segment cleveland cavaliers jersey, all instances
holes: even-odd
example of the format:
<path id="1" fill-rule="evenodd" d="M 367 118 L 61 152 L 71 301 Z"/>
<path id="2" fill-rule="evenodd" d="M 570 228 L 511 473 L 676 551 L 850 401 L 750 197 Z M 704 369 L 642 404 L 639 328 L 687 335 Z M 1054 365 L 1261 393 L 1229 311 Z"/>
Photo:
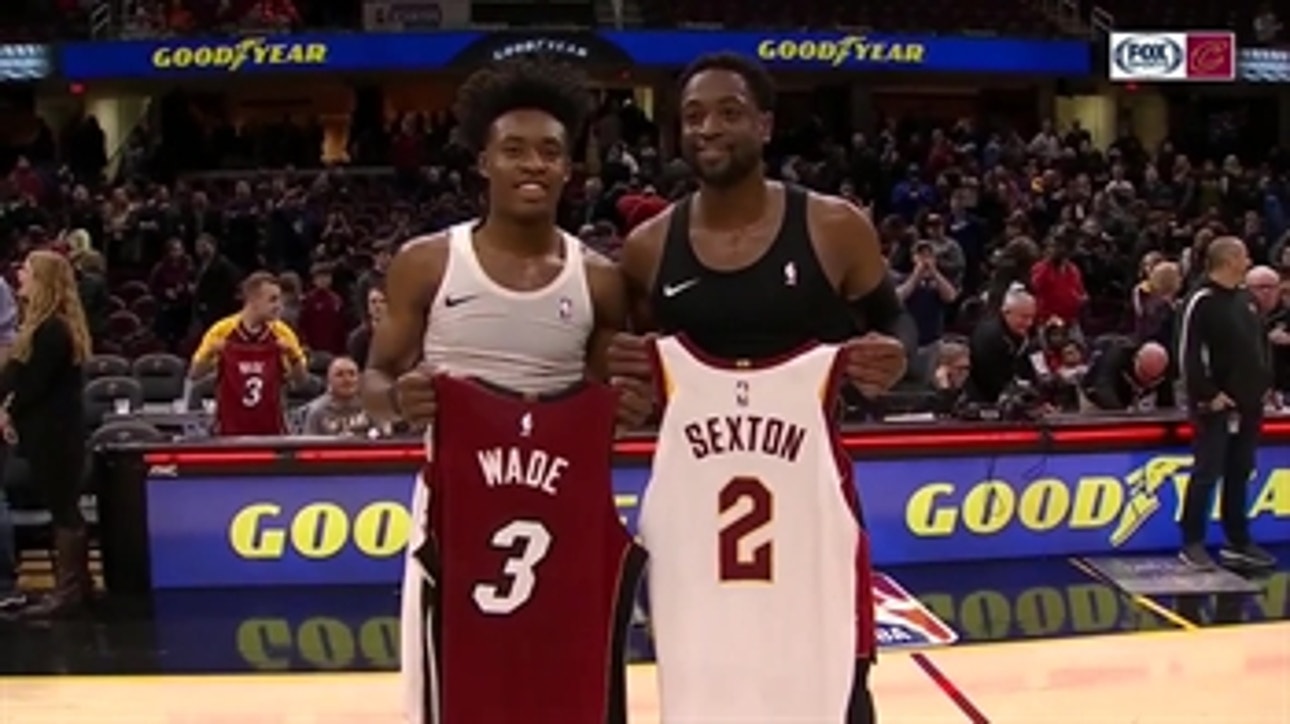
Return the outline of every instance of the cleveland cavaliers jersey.
<path id="1" fill-rule="evenodd" d="M 433 652 L 440 688 L 438 721 L 454 724 L 602 724 L 626 721 L 623 644 L 643 553 L 635 547 L 619 520 L 611 488 L 611 458 L 616 398 L 607 387 L 587 382 L 542 401 L 465 380 L 439 376 L 435 382 L 440 417 L 444 420 L 434 431 L 435 453 L 426 478 L 430 489 L 430 541 L 418 554 L 433 587 Z"/>
<path id="2" fill-rule="evenodd" d="M 845 719 L 858 655 L 872 651 L 873 622 L 866 539 L 858 515 L 849 459 L 842 450 L 829 411 L 836 399 L 838 347 L 819 344 L 778 362 L 735 364 L 709 358 L 681 337 L 663 337 L 656 344 L 660 393 L 666 401 L 650 480 L 641 504 L 639 531 L 650 558 L 648 582 L 664 724 L 683 722 L 837 724 Z"/>
<path id="3" fill-rule="evenodd" d="M 217 434 L 227 436 L 269 436 L 286 434 L 283 398 L 287 370 L 277 338 L 268 327 L 252 333 L 239 324 L 228 336 L 217 360 L 215 390 L 215 430 Z"/>

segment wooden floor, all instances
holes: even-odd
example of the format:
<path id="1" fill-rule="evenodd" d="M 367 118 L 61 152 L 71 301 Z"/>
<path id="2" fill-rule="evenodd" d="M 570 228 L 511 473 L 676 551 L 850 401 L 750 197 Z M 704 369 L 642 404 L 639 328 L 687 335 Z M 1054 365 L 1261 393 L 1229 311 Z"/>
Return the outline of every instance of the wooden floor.
<path id="1" fill-rule="evenodd" d="M 930 651 L 928 657 L 992 723 L 1149 724 L 1290 724 L 1290 622 L 1187 632 L 1172 632 L 955 647 Z M 180 677 L 41 677 L 0 679 L 0 722 L 18 724 L 375 724 L 400 722 L 398 682 L 393 674 L 240 675 L 236 676 Z M 907 653 L 886 654 L 874 674 L 882 724 L 949 724 L 969 720 Z M 653 667 L 637 666 L 631 671 L 632 724 L 651 724 L 658 721 Z"/>

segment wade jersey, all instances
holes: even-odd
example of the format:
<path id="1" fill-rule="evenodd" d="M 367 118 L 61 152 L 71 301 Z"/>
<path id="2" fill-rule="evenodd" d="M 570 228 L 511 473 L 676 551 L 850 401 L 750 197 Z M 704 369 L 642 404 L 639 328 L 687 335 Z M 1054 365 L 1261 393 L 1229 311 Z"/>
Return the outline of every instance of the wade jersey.
<path id="1" fill-rule="evenodd" d="M 829 410 L 836 399 L 838 347 L 818 345 L 776 363 L 736 365 L 709 358 L 681 337 L 663 337 L 656 342 L 657 375 L 666 401 L 650 481 L 643 497 L 638 528 L 650 559 L 648 582 L 664 724 L 687 722 L 695 724 L 839 724 L 846 717 L 857 658 L 873 651 L 873 610 L 866 537 L 859 517 L 849 459 L 843 452 Z"/>
<path id="2" fill-rule="evenodd" d="M 439 423 L 433 433 L 434 454 L 427 476 L 430 517 L 428 543 L 418 552 L 429 578 L 432 662 L 426 667 L 436 672 L 437 710 L 425 718 L 447 724 L 599 724 L 626 722 L 624 640 L 643 553 L 635 547 L 619 519 L 610 483 L 615 397 L 607 387 L 585 382 L 542 402 L 464 379 L 439 376 L 435 379 Z"/>
<path id="3" fill-rule="evenodd" d="M 225 337 L 217 363 L 215 396 L 217 434 L 229 436 L 268 436 L 285 434 L 283 395 L 287 371 L 282 349 L 273 331 L 268 326 L 256 334 L 239 325 Z"/>

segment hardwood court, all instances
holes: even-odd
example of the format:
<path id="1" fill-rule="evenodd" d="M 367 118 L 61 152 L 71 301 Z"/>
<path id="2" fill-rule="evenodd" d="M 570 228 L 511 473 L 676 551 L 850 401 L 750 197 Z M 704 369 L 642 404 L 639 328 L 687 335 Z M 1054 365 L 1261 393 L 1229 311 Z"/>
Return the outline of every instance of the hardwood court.
<path id="1" fill-rule="evenodd" d="M 1290 677 L 1290 622 L 1198 631 L 1125 635 L 958 647 L 929 651 L 928 656 L 994 724 L 1129 724 L 1172 724 L 1211 722 L 1290 724 L 1290 699 L 1285 690 Z M 383 674 L 312 674 L 162 677 L 41 677 L 0 679 L 0 722 L 30 724 L 395 724 L 400 721 L 397 677 Z M 886 654 L 874 673 L 883 724 L 950 724 L 968 719 L 906 653 Z M 658 720 L 653 667 L 632 668 L 630 682 L 633 724 L 655 724 Z"/>

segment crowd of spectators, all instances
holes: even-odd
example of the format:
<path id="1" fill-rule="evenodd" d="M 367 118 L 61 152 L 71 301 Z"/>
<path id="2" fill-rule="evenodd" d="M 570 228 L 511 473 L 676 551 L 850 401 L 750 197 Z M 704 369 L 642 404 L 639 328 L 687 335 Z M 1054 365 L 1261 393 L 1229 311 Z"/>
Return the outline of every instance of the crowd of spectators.
<path id="1" fill-rule="evenodd" d="M 869 205 L 900 293 L 918 328 L 919 350 L 912 355 L 909 378 L 890 398 L 867 405 L 865 415 L 930 410 L 964 417 L 1172 405 L 1173 309 L 1196 275 L 1201 251 L 1217 233 L 1244 239 L 1264 281 L 1286 293 L 1264 297 L 1270 319 L 1287 320 L 1283 299 L 1290 299 L 1290 229 L 1285 154 L 1274 149 L 1257 159 L 1183 154 L 1167 142 L 1148 150 L 1128 131 L 1103 149 L 1077 124 L 1024 135 L 1010 129 L 980 127 L 968 119 L 944 125 L 902 118 L 873 133 L 828 134 L 818 125 L 787 130 L 770 145 L 767 162 L 772 175 Z M 73 254 L 99 351 L 135 356 L 152 351 L 188 355 L 200 330 L 238 307 L 234 289 L 243 274 L 265 268 L 281 276 L 288 318 L 309 348 L 363 362 L 383 269 L 402 240 L 478 215 L 483 184 L 453 137 L 451 117 L 411 115 L 351 132 L 350 164 L 320 166 L 318 129 L 284 120 L 279 124 L 172 129 L 171 139 L 140 126 L 131 136 L 116 169 L 108 169 L 101 132 L 90 118 L 63 132 L 41 131 L 30 145 L 12 151 L 13 166 L 0 190 L 0 238 L 10 260 L 33 248 L 52 244 Z M 632 104 L 614 100 L 600 110 L 580 154 L 579 172 L 568 187 L 561 223 L 612 256 L 625 233 L 689 188 L 684 163 L 662 156 L 653 124 Z M 1290 335 L 1281 327 L 1273 345 L 1290 353 Z M 1289 368 L 1278 371 L 1279 384 L 1290 389 Z"/>

